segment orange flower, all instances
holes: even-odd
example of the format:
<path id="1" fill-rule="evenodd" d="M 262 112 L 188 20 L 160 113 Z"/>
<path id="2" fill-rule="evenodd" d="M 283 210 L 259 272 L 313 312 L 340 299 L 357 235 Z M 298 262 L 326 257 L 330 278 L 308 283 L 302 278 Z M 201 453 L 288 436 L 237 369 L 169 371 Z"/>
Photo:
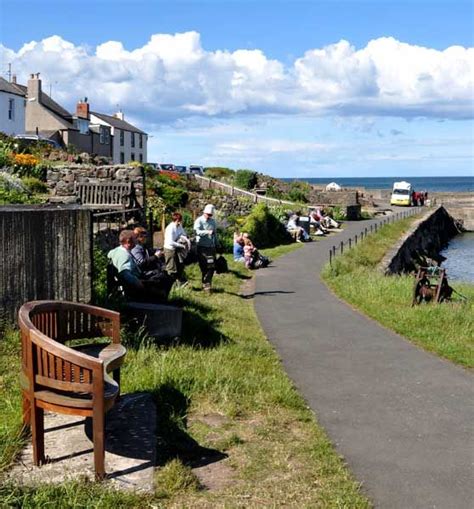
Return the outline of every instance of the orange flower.
<path id="1" fill-rule="evenodd" d="M 35 166 L 38 164 L 39 160 L 34 156 L 30 154 L 14 154 L 13 159 L 14 157 L 14 163 L 20 166 Z"/>

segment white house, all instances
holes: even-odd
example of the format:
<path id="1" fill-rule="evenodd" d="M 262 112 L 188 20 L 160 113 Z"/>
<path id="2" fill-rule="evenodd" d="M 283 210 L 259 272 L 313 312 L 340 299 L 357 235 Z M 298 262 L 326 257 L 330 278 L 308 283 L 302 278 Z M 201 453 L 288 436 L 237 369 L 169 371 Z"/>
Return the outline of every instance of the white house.
<path id="1" fill-rule="evenodd" d="M 15 81 L 11 83 L 0 76 L 0 131 L 9 135 L 23 134 L 25 131 L 25 119 L 26 103 L 25 94 L 19 87 L 15 86 Z"/>
<path id="2" fill-rule="evenodd" d="M 90 112 L 90 117 L 91 123 L 102 125 L 110 127 L 113 141 L 112 154 L 114 164 L 125 164 L 134 161 L 145 163 L 147 162 L 147 134 L 124 120 L 124 115 L 121 111 L 112 116 L 96 112 Z"/>

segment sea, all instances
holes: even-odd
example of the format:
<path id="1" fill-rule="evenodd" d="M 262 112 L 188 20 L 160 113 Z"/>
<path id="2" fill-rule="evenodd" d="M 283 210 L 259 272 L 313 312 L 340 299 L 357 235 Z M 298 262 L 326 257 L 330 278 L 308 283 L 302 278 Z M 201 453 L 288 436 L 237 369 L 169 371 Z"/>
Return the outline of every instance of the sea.
<path id="1" fill-rule="evenodd" d="M 310 178 L 303 177 L 299 178 L 283 178 L 284 181 L 294 181 L 292 180 L 304 181 L 316 185 L 326 185 L 334 181 L 342 187 L 363 187 L 369 189 L 392 189 L 394 182 L 404 180 L 410 182 L 416 190 L 431 192 L 474 192 L 474 173 L 473 176 L 453 177 L 411 177 L 407 176 L 403 177 L 344 177 Z"/>
<path id="2" fill-rule="evenodd" d="M 461 281 L 474 283 L 474 232 L 466 232 L 455 236 L 448 245 L 440 254 L 448 259 L 442 262 L 442 267 L 447 269 L 447 273 L 448 281 Z"/>

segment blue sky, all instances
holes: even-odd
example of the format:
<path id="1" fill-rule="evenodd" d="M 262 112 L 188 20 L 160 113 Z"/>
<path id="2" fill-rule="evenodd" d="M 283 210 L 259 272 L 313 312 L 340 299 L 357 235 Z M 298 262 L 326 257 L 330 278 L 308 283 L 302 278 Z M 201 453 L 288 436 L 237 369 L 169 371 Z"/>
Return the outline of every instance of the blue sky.
<path id="1" fill-rule="evenodd" d="M 291 0 L 191 1 L 99 0 L 23 1 L 0 0 L 1 71 L 4 78 L 9 62 L 23 84 L 30 72 L 41 72 L 45 90 L 53 89 L 53 97 L 71 111 L 80 97 L 88 96 L 92 109 L 111 114 L 119 106 L 129 120 L 149 133 L 149 160 L 182 164 L 222 165 L 237 168 L 251 168 L 277 176 L 309 177 L 427 175 L 472 175 L 473 155 L 473 7 L 470 1 L 305 1 Z"/>

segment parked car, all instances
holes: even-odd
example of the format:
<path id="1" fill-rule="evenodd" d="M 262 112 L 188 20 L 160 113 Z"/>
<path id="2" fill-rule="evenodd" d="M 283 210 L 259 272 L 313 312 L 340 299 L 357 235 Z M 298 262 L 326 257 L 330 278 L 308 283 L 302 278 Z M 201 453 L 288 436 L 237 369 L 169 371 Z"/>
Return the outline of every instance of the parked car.
<path id="1" fill-rule="evenodd" d="M 179 166 L 175 166 L 176 171 L 180 173 L 186 173 L 187 171 L 187 167 L 185 166 L 177 165 Z"/>
<path id="2" fill-rule="evenodd" d="M 194 174 L 203 175 L 204 173 L 204 169 L 202 166 L 194 165 L 190 165 L 188 170 L 190 174 Z"/>
<path id="3" fill-rule="evenodd" d="M 28 134 L 20 134 L 13 137 L 23 143 L 23 144 L 28 145 L 39 143 L 47 144 L 56 149 L 60 149 L 62 148 L 60 144 L 54 140 L 49 139 L 38 135 Z"/>
<path id="4" fill-rule="evenodd" d="M 176 168 L 174 164 L 166 163 L 160 163 L 159 165 L 159 169 L 163 171 L 176 171 Z"/>

